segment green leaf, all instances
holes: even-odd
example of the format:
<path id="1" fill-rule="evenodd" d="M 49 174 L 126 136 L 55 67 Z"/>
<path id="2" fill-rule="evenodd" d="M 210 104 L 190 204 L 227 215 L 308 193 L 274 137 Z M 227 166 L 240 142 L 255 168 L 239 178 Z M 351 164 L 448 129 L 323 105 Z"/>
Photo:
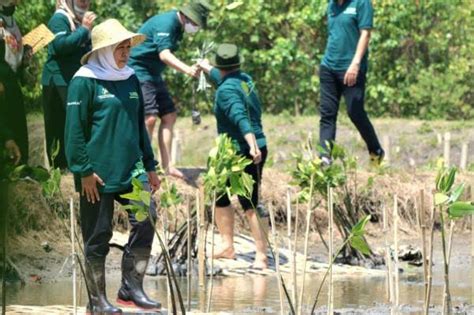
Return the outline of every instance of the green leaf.
<path id="1" fill-rule="evenodd" d="M 443 193 L 436 193 L 435 196 L 435 205 L 440 205 L 446 203 L 449 199 L 449 197 Z"/>
<path id="2" fill-rule="evenodd" d="M 365 232 L 365 227 L 371 218 L 371 215 L 367 215 L 367 216 L 359 220 L 357 224 L 352 227 L 351 232 L 354 236 L 363 236 Z"/>
<path id="3" fill-rule="evenodd" d="M 137 178 L 133 177 L 135 178 L 132 178 L 132 184 L 134 192 L 136 190 L 140 190 L 140 191 L 144 189 L 143 187 L 143 183 Z"/>
<path id="4" fill-rule="evenodd" d="M 229 10 L 233 10 L 237 8 L 243 4 L 243 1 L 235 1 L 231 3 L 226 6 L 226 9 Z"/>
<path id="5" fill-rule="evenodd" d="M 151 194 L 147 191 L 141 191 L 140 194 L 140 198 L 143 203 L 148 207 L 150 206 L 151 198 Z"/>
<path id="6" fill-rule="evenodd" d="M 446 192 L 450 191 L 454 183 L 455 178 L 457 170 L 457 168 L 456 167 L 452 167 L 449 171 L 449 173 L 446 179 L 444 191 Z"/>
<path id="7" fill-rule="evenodd" d="M 135 213 L 135 217 L 137 221 L 141 222 L 145 221 L 148 217 L 148 215 L 146 211 L 143 210 L 145 209 L 141 209 Z"/>
<path id="8" fill-rule="evenodd" d="M 132 192 L 130 193 L 126 193 L 119 196 L 125 199 L 136 201 L 141 201 L 141 198 L 139 193 L 137 192 Z"/>
<path id="9" fill-rule="evenodd" d="M 350 239 L 350 246 L 365 255 L 370 255 L 370 249 L 367 243 L 362 236 L 355 236 Z"/>
<path id="10" fill-rule="evenodd" d="M 447 202 L 451 203 L 455 202 L 459 199 L 462 194 L 464 190 L 464 183 L 458 185 L 451 193 L 449 197 L 449 201 Z"/>
<path id="11" fill-rule="evenodd" d="M 465 216 L 474 214 L 474 204 L 469 202 L 455 202 L 448 207 L 448 211 L 449 215 L 453 218 L 457 218 Z"/>
<path id="12" fill-rule="evenodd" d="M 128 204 L 126 205 L 122 205 L 122 208 L 125 210 L 129 210 L 135 213 L 137 210 L 137 205 L 132 204 Z"/>

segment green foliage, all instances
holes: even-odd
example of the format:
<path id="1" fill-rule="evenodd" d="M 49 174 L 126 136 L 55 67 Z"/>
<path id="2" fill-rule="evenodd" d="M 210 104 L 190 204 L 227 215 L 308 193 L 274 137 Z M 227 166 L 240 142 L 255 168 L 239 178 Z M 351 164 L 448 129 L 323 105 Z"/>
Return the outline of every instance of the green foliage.
<path id="1" fill-rule="evenodd" d="M 333 162 L 329 165 L 325 165 L 319 157 L 314 155 L 311 150 L 307 150 L 306 155 L 300 154 L 295 154 L 293 155 L 296 160 L 296 169 L 292 171 L 293 180 L 292 184 L 299 186 L 301 188 L 300 197 L 304 200 L 309 200 L 309 195 L 310 191 L 317 192 L 323 196 L 327 196 L 327 189 L 328 185 L 333 188 L 343 186 L 347 181 L 347 175 L 348 171 L 356 168 L 356 162 L 355 158 L 347 155 L 344 148 L 334 142 L 330 155 Z M 311 182 L 313 186 L 311 189 Z"/>
<path id="2" fill-rule="evenodd" d="M 148 214 L 151 201 L 151 193 L 145 190 L 140 180 L 136 178 L 132 178 L 132 192 L 120 195 L 122 198 L 130 200 L 130 204 L 121 207 L 125 210 L 130 210 L 135 216 L 136 220 L 140 222 L 145 220 L 148 218 Z"/>
<path id="3" fill-rule="evenodd" d="M 234 145 L 228 135 L 222 134 L 215 140 L 215 145 L 209 153 L 207 165 L 207 171 L 204 175 L 204 184 L 205 190 L 209 197 L 214 193 L 218 198 L 224 194 L 230 196 L 235 194 L 249 199 L 252 193 L 254 181 L 250 175 L 244 172 L 245 167 L 253 162 L 242 155 L 238 155 Z"/>
<path id="4" fill-rule="evenodd" d="M 350 246 L 365 255 L 370 255 L 370 248 L 365 239 L 364 240 L 365 228 L 366 224 L 370 221 L 371 217 L 372 216 L 368 215 L 367 216 L 359 220 L 359 222 L 352 228 L 351 233 L 349 237 L 349 242 Z"/>
<path id="5" fill-rule="evenodd" d="M 441 164 L 438 167 L 438 173 L 436 179 L 435 205 L 439 206 L 441 209 L 446 208 L 448 213 L 451 218 L 458 218 L 469 215 L 474 214 L 474 202 L 468 202 L 458 201 L 464 191 L 464 183 L 459 184 L 453 188 L 457 171 L 455 167 L 448 169 Z"/>
<path id="6" fill-rule="evenodd" d="M 471 32 L 474 3 L 467 0 L 433 1 L 381 0 L 373 1 L 375 10 L 375 28 L 371 38 L 369 71 L 366 97 L 367 109 L 371 115 L 383 115 L 427 118 L 469 119 L 474 117 L 473 95 L 474 79 L 472 52 L 474 48 L 474 37 Z M 290 1 L 277 0 L 271 1 L 259 0 L 249 1 L 208 0 L 214 8 L 209 19 L 209 29 L 194 36 L 186 35 L 177 54 L 183 61 L 192 64 L 196 50 L 204 41 L 233 42 L 242 47 L 242 53 L 245 58 L 244 70 L 252 74 L 258 84 L 260 94 L 266 111 L 271 113 L 290 112 L 314 113 L 319 103 L 319 89 L 318 68 L 324 53 L 327 37 L 326 9 L 328 0 Z M 98 23 L 109 17 L 117 18 L 132 31 L 136 31 L 147 18 L 165 10 L 180 6 L 189 1 L 153 0 L 95 0 L 92 8 L 99 16 Z M 24 34 L 40 23 L 47 23 L 54 11 L 54 0 L 38 0 L 31 3 L 22 2 L 15 15 Z M 185 113 L 191 109 L 193 83 L 184 76 L 168 69 L 165 76 L 173 95 L 179 96 L 176 100 Z M 28 106 L 39 108 L 41 91 L 38 80 L 35 88 L 24 88 Z M 197 108 L 204 112 L 211 110 L 210 95 L 197 95 Z M 39 64 L 44 64 L 46 53 L 45 49 L 37 56 Z M 35 75 L 40 78 L 41 68 Z"/>

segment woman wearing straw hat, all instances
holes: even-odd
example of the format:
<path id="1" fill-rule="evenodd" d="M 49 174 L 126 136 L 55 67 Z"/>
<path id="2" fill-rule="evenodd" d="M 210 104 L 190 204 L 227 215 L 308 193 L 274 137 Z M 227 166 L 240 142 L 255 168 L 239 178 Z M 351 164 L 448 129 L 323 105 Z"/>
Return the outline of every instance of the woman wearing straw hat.
<path id="1" fill-rule="evenodd" d="M 247 166 L 244 171 L 252 176 L 255 182 L 250 200 L 239 196 L 239 201 L 247 217 L 256 246 L 256 256 L 252 267 L 256 269 L 267 269 L 267 245 L 265 235 L 265 227 L 268 223 L 261 225 L 259 221 L 267 221 L 268 215 L 259 204 L 259 185 L 267 153 L 266 138 L 263 131 L 261 116 L 261 104 L 252 77 L 240 70 L 240 66 L 243 60 L 240 56 L 238 47 L 233 44 L 220 44 L 210 65 L 207 60 L 201 61 L 200 66 L 218 86 L 215 97 L 215 102 L 213 110 L 217 121 L 217 130 L 219 134 L 227 134 L 239 150 L 240 154 L 252 159 L 254 163 Z M 233 242 L 234 215 L 229 198 L 225 195 L 216 202 L 216 222 L 222 239 L 223 249 L 213 258 L 235 259 L 235 252 Z"/>
<path id="2" fill-rule="evenodd" d="M 69 166 L 74 175 L 76 188 L 81 193 L 80 202 L 80 215 L 87 269 L 86 274 L 91 298 L 88 308 L 91 312 L 118 313 L 122 311 L 108 302 L 105 292 L 105 259 L 109 250 L 109 241 L 112 236 L 112 222 L 114 210 L 114 200 L 122 204 L 130 203 L 119 196 L 132 190 L 131 181 L 133 177 L 140 179 L 146 188 L 154 192 L 159 188 L 160 182 L 155 171 L 156 164 L 144 123 L 144 108 L 139 82 L 133 71 L 127 64 L 131 47 L 138 45 L 145 39 L 145 35 L 130 33 L 117 20 L 111 19 L 96 26 L 92 31 L 92 50 L 81 58 L 82 66 L 74 76 L 68 90 L 65 136 L 66 154 Z M 133 214 L 129 212 L 129 220 L 132 227 L 128 243 L 125 247 L 122 263 L 122 285 L 118 293 L 118 302 L 147 309 L 158 309 L 162 305 L 148 298 L 143 289 L 143 280 L 151 249 L 154 233 L 154 228 L 150 220 L 138 222 Z M 156 210 L 152 202 L 149 215 L 156 219 Z"/>
<path id="3" fill-rule="evenodd" d="M 43 91 L 43 99 L 44 119 L 46 139 L 46 148 L 50 164 L 63 169 L 67 168 L 67 164 L 64 152 L 64 130 L 66 110 L 67 87 L 74 74 L 80 67 L 80 59 L 84 54 L 90 50 L 90 32 L 93 26 L 96 15 L 92 12 L 88 12 L 91 0 L 57 0 L 56 11 L 48 23 L 48 27 L 55 35 L 55 39 L 48 45 L 48 55 L 47 60 L 44 66 L 42 79 Z M 53 150 L 53 145 L 58 142 L 60 151 L 53 162 L 51 154 Z"/>

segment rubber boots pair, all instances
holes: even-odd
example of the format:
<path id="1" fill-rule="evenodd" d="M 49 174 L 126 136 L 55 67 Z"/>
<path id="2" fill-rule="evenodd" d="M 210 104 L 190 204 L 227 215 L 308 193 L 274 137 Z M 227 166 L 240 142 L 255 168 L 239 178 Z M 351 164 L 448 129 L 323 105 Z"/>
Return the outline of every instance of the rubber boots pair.
<path id="1" fill-rule="evenodd" d="M 86 278 L 87 286 L 89 293 L 89 302 L 86 309 L 87 314 L 95 315 L 110 314 L 122 314 L 122 310 L 118 308 L 113 305 L 107 300 L 106 293 L 105 268 L 105 258 L 95 258 L 87 260 L 85 268 L 86 268 Z"/>
<path id="2" fill-rule="evenodd" d="M 119 304 L 131 307 L 136 307 L 148 310 L 158 310 L 162 307 L 160 303 L 152 300 L 147 296 L 143 289 L 143 281 L 150 256 L 150 249 L 131 249 L 126 246 L 122 259 L 122 285 L 118 292 L 118 297 L 117 301 Z"/>

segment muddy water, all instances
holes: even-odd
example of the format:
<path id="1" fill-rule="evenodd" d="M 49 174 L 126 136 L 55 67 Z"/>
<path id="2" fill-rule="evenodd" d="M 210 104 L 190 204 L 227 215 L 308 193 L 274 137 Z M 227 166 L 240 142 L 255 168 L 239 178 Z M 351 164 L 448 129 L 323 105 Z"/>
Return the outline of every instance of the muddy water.
<path id="1" fill-rule="evenodd" d="M 277 278 L 272 276 L 248 275 L 250 276 L 217 278 L 214 283 L 212 311 L 227 311 L 233 313 L 250 313 L 254 314 L 275 313 L 279 311 L 279 296 Z M 359 277 L 338 276 L 334 279 L 335 307 L 341 309 L 344 313 L 359 310 L 363 313 L 370 312 L 374 314 L 388 312 L 385 302 L 385 277 Z M 62 281 L 57 283 L 41 284 L 30 284 L 23 288 L 16 286 L 9 286 L 7 293 L 8 304 L 45 305 L 71 304 L 72 298 L 71 281 Z M 423 294 L 422 276 L 418 274 L 401 276 L 400 297 L 400 303 L 406 306 L 402 308 L 402 313 L 418 314 L 421 309 Z M 452 277 L 452 292 L 454 305 L 470 304 L 471 294 L 471 272 L 453 272 Z M 147 278 L 145 287 L 151 296 L 160 300 L 166 306 L 166 279 L 161 278 Z M 305 307 L 308 314 L 312 299 L 319 285 L 321 277 L 312 275 L 306 282 Z M 206 297 L 202 290 L 196 284 L 192 289 L 192 309 L 199 309 L 205 305 Z M 436 277 L 434 284 L 433 301 L 436 303 L 441 300 L 442 292 L 442 281 Z M 110 297 L 114 297 L 120 280 L 113 278 L 108 278 L 108 293 Z M 325 305 L 327 291 L 323 288 L 320 305 Z M 85 304 L 86 298 L 84 287 L 81 296 L 81 304 Z M 180 281 L 182 292 L 186 292 L 186 281 Z"/>

